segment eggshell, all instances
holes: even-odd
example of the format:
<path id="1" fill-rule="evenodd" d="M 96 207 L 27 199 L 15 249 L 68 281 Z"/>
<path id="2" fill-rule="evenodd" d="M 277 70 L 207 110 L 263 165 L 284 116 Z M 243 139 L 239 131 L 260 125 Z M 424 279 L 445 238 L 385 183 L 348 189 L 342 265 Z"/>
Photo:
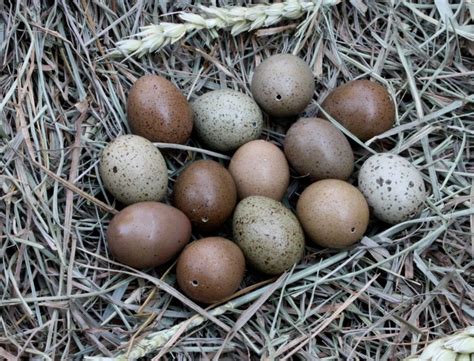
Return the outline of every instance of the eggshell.
<path id="1" fill-rule="evenodd" d="M 162 199 L 166 195 L 168 180 L 168 174 L 165 161 L 159 150 L 148 140 L 139 136 L 133 135 L 124 135 L 117 138 L 106 146 L 101 155 L 99 167 L 101 179 L 105 187 L 116 199 L 125 204 L 130 204 L 142 201 L 157 201 Z"/>
<path id="2" fill-rule="evenodd" d="M 191 224 L 187 217 L 180 210 L 165 204 L 157 202 L 139 202 L 125 208 L 113 217 L 107 230 L 107 239 L 111 252 L 118 261 L 129 266 L 137 268 L 148 268 L 158 266 L 170 260 L 188 243 L 191 236 Z"/>
<path id="3" fill-rule="evenodd" d="M 231 215 L 235 207 L 237 199 L 237 193 L 234 181 L 228 170 L 217 162 L 210 160 L 199 160 L 188 166 L 179 176 L 176 181 L 174 188 L 174 204 L 188 216 L 192 223 L 197 229 L 207 231 L 215 229 L 224 223 Z"/>
<path id="4" fill-rule="evenodd" d="M 245 259 L 243 254 L 239 247 L 231 241 L 221 237 L 210 237 L 198 240 L 191 243 L 185 248 L 178 259 L 176 271 L 177 280 L 180 287 L 187 296 L 196 301 L 207 303 L 213 303 L 218 302 L 232 295 L 238 288 L 243 279 L 245 268 Z"/>
<path id="5" fill-rule="evenodd" d="M 413 216 L 417 215 L 427 195 L 424 182 L 421 173 L 406 159 L 400 156 L 389 153 L 379 153 L 368 158 L 361 167 L 358 178 L 359 188 L 366 198 L 375 216 L 379 219 L 387 223 L 394 224 L 404 221 Z"/>
<path id="6" fill-rule="evenodd" d="M 294 214 L 281 203 L 270 198 L 261 196 L 250 196 L 239 202 L 235 210 L 233 218 L 233 239 L 242 250 L 248 262 L 259 271 L 269 274 L 279 274 L 289 269 L 302 258 L 304 251 L 304 234 L 300 224 Z"/>
<path id="7" fill-rule="evenodd" d="M 239 198 L 241 199 L 253 195 L 259 195 L 268 197 L 277 200 L 282 199 L 288 187 L 290 177 L 288 164 L 284 154 L 277 146 L 267 141 L 261 140 L 255 140 L 241 146 L 235 153 L 232 158 L 229 166 L 229 170 L 236 183 Z"/>
<path id="8" fill-rule="evenodd" d="M 314 180 L 324 179 L 328 178 L 346 180 L 352 174 L 354 166 L 354 158 L 351 146 L 341 131 L 336 128 L 328 121 L 318 118 L 301 118 L 289 128 L 284 143 L 284 152 L 289 162 L 298 174 L 309 177 Z"/>
<path id="9" fill-rule="evenodd" d="M 222 89 L 206 93 L 195 100 L 192 104 L 194 115 L 196 132 L 200 140 L 208 147 L 215 150 L 224 152 L 233 150 L 246 143 L 259 137 L 263 126 L 263 117 L 260 109 L 253 99 L 242 93 L 237 91 L 226 89 Z"/>
<path id="10" fill-rule="evenodd" d="M 322 247 L 335 248 L 342 248 L 350 246 L 361 238 L 365 232 L 367 228 L 369 220 L 369 207 L 362 193 L 355 187 L 348 183 L 341 180 L 333 179 L 326 179 L 314 183 L 305 189 L 301 195 L 297 203 L 297 215 L 306 233 L 313 242 Z"/>
<path id="11" fill-rule="evenodd" d="M 365 141 L 388 130 L 393 126 L 395 119 L 395 106 L 388 92 L 381 84 L 367 80 L 354 80 L 340 86 L 335 89 L 329 94 L 321 105 L 324 110 L 361 140 Z M 324 118 L 324 113 L 320 115 Z"/>
<path id="12" fill-rule="evenodd" d="M 129 124 L 132 133 L 142 136 L 153 142 L 177 143 L 184 144 L 189 138 L 191 134 L 193 126 L 193 118 L 192 111 L 185 97 L 176 86 L 164 78 L 156 75 L 145 75 L 137 80 L 132 87 L 129 93 L 127 103 L 127 112 Z"/>
<path id="13" fill-rule="evenodd" d="M 283 118 L 298 114 L 303 111 L 312 99 L 315 88 L 314 76 L 308 65 L 299 57 L 289 54 L 278 54 L 269 57 L 256 67 L 251 84 L 251 90 L 254 97 L 263 110 L 272 116 Z"/>

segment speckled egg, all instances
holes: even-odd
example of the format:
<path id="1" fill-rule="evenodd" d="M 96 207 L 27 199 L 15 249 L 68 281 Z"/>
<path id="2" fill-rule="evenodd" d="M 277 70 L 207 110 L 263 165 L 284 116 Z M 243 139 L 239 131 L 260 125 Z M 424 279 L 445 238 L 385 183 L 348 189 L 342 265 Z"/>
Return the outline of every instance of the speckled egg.
<path id="1" fill-rule="evenodd" d="M 239 198 L 241 199 L 253 195 L 259 195 L 268 197 L 279 201 L 282 199 L 288 187 L 290 176 L 288 163 L 283 152 L 277 146 L 270 142 L 262 140 L 255 140 L 241 146 L 234 154 L 229 165 L 229 170 L 236 183 Z"/>
<path id="2" fill-rule="evenodd" d="M 388 92 L 383 86 L 378 83 L 367 80 L 355 80 L 344 84 L 333 90 L 326 98 L 321 105 L 324 110 L 361 140 L 365 141 L 388 130 L 393 126 L 395 119 L 395 105 Z M 324 118 L 324 113 L 320 115 Z"/>
<path id="3" fill-rule="evenodd" d="M 238 203 L 233 216 L 233 234 L 234 240 L 244 253 L 247 260 L 253 267 L 262 272 L 273 275 L 282 273 L 301 260 L 304 252 L 304 234 L 301 226 L 294 214 L 281 203 L 270 198 L 261 196 L 252 196 L 244 199 Z"/>
<path id="4" fill-rule="evenodd" d="M 127 112 L 129 124 L 132 133 L 142 136 L 153 142 L 184 143 L 188 140 L 191 134 L 193 126 L 193 117 L 191 108 L 187 100 L 177 87 L 165 78 L 155 75 L 145 75 L 138 79 L 132 87 L 128 95 L 127 106 Z"/>
<path id="5" fill-rule="evenodd" d="M 354 158 L 351 146 L 343 133 L 329 122 L 319 118 L 301 118 L 289 128 L 284 141 L 284 152 L 289 162 L 299 175 L 304 176 L 308 176 L 314 180 L 326 179 L 328 178 L 346 180 L 352 173 L 354 166 Z"/>
<path id="6" fill-rule="evenodd" d="M 180 287 L 187 296 L 194 300 L 208 304 L 218 302 L 232 295 L 238 288 L 243 279 L 245 268 L 245 259 L 243 254 L 239 247 L 233 242 L 227 239 L 220 237 L 208 237 L 190 243 L 183 251 L 178 259 L 176 270 L 177 281 Z"/>
<path id="7" fill-rule="evenodd" d="M 394 224 L 404 221 L 418 214 L 421 207 L 427 196 L 422 175 L 408 160 L 400 156 L 389 153 L 379 153 L 368 158 L 361 167 L 358 178 L 359 188 L 366 198 L 375 216 L 379 219 L 387 223 Z"/>
<path id="8" fill-rule="evenodd" d="M 217 162 L 210 160 L 200 160 L 192 163 L 179 175 L 174 186 L 174 205 L 188 216 L 195 227 L 200 230 L 205 231 L 214 230 L 224 223 L 231 215 L 235 207 L 237 200 L 237 191 L 233 178 L 227 169 Z"/>
<path id="9" fill-rule="evenodd" d="M 344 181 L 336 179 L 325 179 L 312 184 L 303 191 L 297 203 L 297 215 L 306 233 L 312 241 L 322 247 L 335 248 L 342 248 L 350 246 L 361 238 L 365 232 L 367 228 L 369 220 L 369 207 L 362 193 L 355 187 Z"/>
<path id="10" fill-rule="evenodd" d="M 259 137 L 261 133 L 263 125 L 263 117 L 260 109 L 254 100 L 246 95 L 240 92 L 228 89 L 221 89 L 206 93 L 195 100 L 192 104 L 194 115 L 196 132 L 200 140 L 211 149 L 224 152 L 233 150 L 246 143 Z"/>
<path id="11" fill-rule="evenodd" d="M 99 167 L 101 179 L 105 187 L 116 199 L 125 204 L 130 204 L 142 201 L 157 201 L 162 199 L 166 195 L 168 180 L 168 174 L 165 161 L 159 150 L 149 141 L 142 137 L 134 135 L 124 135 L 117 138 L 106 146 L 101 155 Z"/>
<path id="12" fill-rule="evenodd" d="M 303 111 L 310 102 L 314 93 L 315 85 L 313 73 L 307 64 L 299 57 L 289 54 L 278 54 L 269 57 L 256 67 L 251 83 L 251 90 L 255 99 L 265 112 L 275 117 L 283 118 L 295 115 Z"/>
<path id="13" fill-rule="evenodd" d="M 139 202 L 125 208 L 113 217 L 107 230 L 107 240 L 111 251 L 117 260 L 124 264 L 137 268 L 145 268 L 156 267 L 169 261 L 189 242 L 191 235 L 191 224 L 183 212 L 171 206 L 158 202 Z"/>

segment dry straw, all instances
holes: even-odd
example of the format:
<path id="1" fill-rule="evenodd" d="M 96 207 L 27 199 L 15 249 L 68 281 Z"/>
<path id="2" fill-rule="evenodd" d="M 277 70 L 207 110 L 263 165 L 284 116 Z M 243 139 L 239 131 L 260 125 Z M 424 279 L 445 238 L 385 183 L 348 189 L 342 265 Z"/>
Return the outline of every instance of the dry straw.
<path id="1" fill-rule="evenodd" d="M 291 359 L 398 360 L 416 354 L 423 360 L 467 360 L 473 338 L 474 306 L 472 279 L 474 247 L 474 160 L 473 29 L 474 9 L 471 2 L 428 1 L 341 1 L 337 7 L 328 1 L 293 1 L 249 7 L 262 11 L 254 18 L 241 7 L 251 1 L 218 0 L 225 10 L 204 11 L 211 1 L 119 0 L 23 1 L 0 2 L 0 121 L 2 125 L 0 140 L 0 359 L 79 359 L 96 355 L 108 359 L 147 356 L 165 359 Z M 389 151 L 405 156 L 420 170 L 430 192 L 420 216 L 392 227 L 374 222 L 361 242 L 342 252 L 315 248 L 308 243 L 304 259 L 280 279 L 268 279 L 248 271 L 240 291 L 230 301 L 204 309 L 190 300 L 175 287 L 174 266 L 141 272 L 118 264 L 109 256 L 105 233 L 117 205 L 103 187 L 97 167 L 101 151 L 111 139 L 128 132 L 126 112 L 127 91 L 138 77 L 148 72 L 167 76 L 190 100 L 208 91 L 225 87 L 247 92 L 255 66 L 269 55 L 288 51 L 303 58 L 314 72 L 316 89 L 313 101 L 303 113 L 307 116 L 318 116 L 318 105 L 337 84 L 359 78 L 372 78 L 387 87 L 397 104 L 397 120 L 393 129 L 364 144 L 354 139 L 355 174 L 370 153 Z M 185 145 L 155 144 L 166 152 L 170 188 L 184 167 L 196 159 L 211 158 L 224 163 L 229 157 L 204 149 L 195 138 Z M 140 36 L 126 59 L 105 56 L 122 38 L 162 19 L 157 35 L 165 37 L 157 44 Z M 281 146 L 286 129 L 273 122 L 266 122 L 263 137 Z M 306 181 L 293 177 L 283 203 L 292 209 Z M 149 53 L 152 45 L 158 50 L 178 37 L 182 39 L 162 52 Z M 198 14 L 181 20 L 173 14 Z M 246 33 L 260 24 L 273 26 Z M 223 227 L 222 235 L 231 238 L 230 228 Z M 454 337 L 443 338 L 464 329 Z M 130 55 L 143 54 L 139 60 Z"/>
<path id="2" fill-rule="evenodd" d="M 471 361 L 474 357 L 474 327 L 469 327 L 453 335 L 439 339 L 429 344 L 418 357 L 411 357 L 404 360 L 406 361 Z"/>

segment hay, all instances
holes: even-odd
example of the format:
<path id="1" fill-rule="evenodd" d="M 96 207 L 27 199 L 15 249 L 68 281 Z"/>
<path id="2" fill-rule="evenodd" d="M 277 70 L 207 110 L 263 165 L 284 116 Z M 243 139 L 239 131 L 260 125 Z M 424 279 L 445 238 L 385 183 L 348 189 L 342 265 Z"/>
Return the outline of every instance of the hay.
<path id="1" fill-rule="evenodd" d="M 151 355 L 182 359 L 222 357 L 241 359 L 273 358 L 386 360 L 399 359 L 419 352 L 430 342 L 474 323 L 473 265 L 474 243 L 473 171 L 474 133 L 474 32 L 472 23 L 474 9 L 467 3 L 449 5 L 447 1 L 382 2 L 355 0 L 305 15 L 298 28 L 290 21 L 234 37 L 225 31 L 214 39 L 208 31 L 189 32 L 182 40 L 160 52 L 140 58 L 115 59 L 105 56 L 118 40 L 138 32 L 141 26 L 164 21 L 179 23 L 177 11 L 195 12 L 196 6 L 185 0 L 169 3 L 165 1 L 22 1 L 1 3 L 0 34 L 1 192 L 0 215 L 0 357 L 10 360 L 23 356 L 50 359 L 140 354 L 140 345 L 166 335 L 150 348 Z M 239 293 L 230 302 L 203 309 L 176 290 L 172 264 L 142 273 L 111 261 L 103 234 L 117 206 L 105 191 L 98 175 L 98 155 L 108 141 L 128 131 L 125 109 L 126 94 L 133 81 L 146 72 L 162 74 L 178 85 L 190 99 L 212 89 L 228 87 L 248 93 L 253 68 L 264 58 L 276 52 L 293 52 L 309 62 L 317 79 L 316 95 L 304 115 L 316 115 L 319 103 L 335 85 L 354 78 L 371 77 L 387 86 L 397 103 L 397 124 L 392 130 L 365 144 L 354 142 L 357 169 L 370 153 L 389 149 L 410 159 L 422 172 L 430 193 L 420 217 L 392 227 L 373 222 L 366 237 L 356 246 L 343 252 L 318 249 L 308 244 L 305 259 L 291 271 L 274 280 L 249 272 Z M 170 187 L 186 163 L 203 157 L 225 162 L 226 156 L 199 151 L 201 145 L 193 139 L 185 150 L 164 150 L 170 171 Z M 281 143 L 286 128 L 267 122 L 263 137 Z M 305 181 L 294 178 L 284 202 L 292 208 Z"/>

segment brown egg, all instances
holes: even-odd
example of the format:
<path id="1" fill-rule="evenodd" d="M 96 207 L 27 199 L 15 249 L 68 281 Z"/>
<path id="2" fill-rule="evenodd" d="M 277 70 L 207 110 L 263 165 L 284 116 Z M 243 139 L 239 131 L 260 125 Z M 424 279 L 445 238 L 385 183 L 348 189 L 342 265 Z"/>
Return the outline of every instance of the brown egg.
<path id="1" fill-rule="evenodd" d="M 111 252 L 119 262 L 135 268 L 148 268 L 158 266 L 170 260 L 188 243 L 191 236 L 191 223 L 183 212 L 171 206 L 157 202 L 140 202 L 126 207 L 113 217 L 107 231 L 107 239 Z"/>
<path id="2" fill-rule="evenodd" d="M 331 178 L 346 180 L 352 173 L 354 166 L 354 158 L 351 146 L 341 131 L 340 131 L 329 122 L 325 120 L 317 118 L 301 118 L 289 128 L 284 143 L 284 152 L 289 162 L 292 166 L 300 175 L 304 176 L 308 175 L 311 179 L 316 180 Z"/>
<path id="3" fill-rule="evenodd" d="M 132 87 L 129 93 L 127 103 L 127 110 L 129 125 L 131 129 L 132 133 L 142 136 L 154 142 L 178 143 L 183 144 L 188 140 L 191 134 L 193 126 L 193 117 L 191 108 L 183 94 L 170 82 L 162 77 L 154 75 L 147 75 L 138 79 Z"/>
<path id="4" fill-rule="evenodd" d="M 363 195 L 357 188 L 346 182 L 340 180 L 330 179 L 326 179 L 314 183 L 304 190 L 299 199 L 296 206 L 297 215 L 305 231 L 312 241 L 322 247 L 335 248 L 342 248 L 350 246 L 361 238 L 365 232 L 368 225 L 369 217 L 369 210 L 368 205 Z"/>
<path id="5" fill-rule="evenodd" d="M 194 300 L 205 303 L 213 303 L 218 302 L 232 295 L 238 288 L 243 278 L 245 270 L 245 259 L 243 254 L 239 247 L 231 241 L 221 237 L 210 237 L 198 240 L 191 243 L 183 250 L 178 260 L 176 272 L 177 280 L 180 287 L 187 296 Z"/>
<path id="6" fill-rule="evenodd" d="M 289 184 L 289 167 L 283 152 L 275 145 L 267 141 L 261 140 L 255 140 L 245 144 L 238 149 L 233 156 L 229 166 L 229 170 L 236 184 L 238 195 L 240 199 L 253 195 L 265 196 L 280 201 L 283 197 Z"/>
<path id="7" fill-rule="evenodd" d="M 215 229 L 224 223 L 231 215 L 235 207 L 237 199 L 237 193 L 234 181 L 228 170 L 217 162 L 210 160 L 199 160 L 188 166 L 179 176 L 176 181 L 174 188 L 174 205 L 185 213 L 189 218 L 194 226 L 201 230 L 207 231 Z"/>
<path id="8" fill-rule="evenodd" d="M 308 65 L 300 58 L 291 54 L 277 54 L 265 59 L 255 70 L 251 84 L 251 90 L 255 99 L 265 112 L 273 116 L 282 118 L 291 116 L 299 113 L 304 110 L 311 100 L 314 92 L 315 86 L 314 77 L 312 72 Z"/>
<path id="9" fill-rule="evenodd" d="M 324 110 L 361 140 L 365 141 L 388 130 L 393 126 L 395 119 L 395 106 L 387 90 L 381 84 L 367 80 L 354 80 L 339 86 L 330 93 L 321 105 Z"/>

